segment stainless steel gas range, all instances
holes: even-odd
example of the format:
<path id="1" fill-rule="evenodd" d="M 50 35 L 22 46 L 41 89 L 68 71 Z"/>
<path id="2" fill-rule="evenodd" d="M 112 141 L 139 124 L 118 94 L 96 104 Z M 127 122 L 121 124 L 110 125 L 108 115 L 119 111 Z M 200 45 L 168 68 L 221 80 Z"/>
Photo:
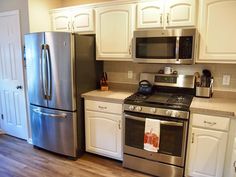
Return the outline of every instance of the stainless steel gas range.
<path id="1" fill-rule="evenodd" d="M 153 175 L 163 177 L 182 177 L 184 174 L 185 161 L 186 157 L 187 139 L 189 120 L 189 109 L 194 93 L 194 76 L 190 75 L 170 75 L 158 74 L 142 73 L 139 80 L 147 80 L 154 85 L 152 93 L 147 95 L 138 92 L 125 99 L 124 103 L 125 123 L 125 128 L 124 135 L 125 139 L 124 144 L 124 155 L 123 166 L 132 169 Z M 156 152 L 151 152 L 144 149 L 144 139 L 145 123 L 147 119 L 158 120 L 160 124 L 159 128 L 160 132 L 159 139 L 159 150 Z"/>

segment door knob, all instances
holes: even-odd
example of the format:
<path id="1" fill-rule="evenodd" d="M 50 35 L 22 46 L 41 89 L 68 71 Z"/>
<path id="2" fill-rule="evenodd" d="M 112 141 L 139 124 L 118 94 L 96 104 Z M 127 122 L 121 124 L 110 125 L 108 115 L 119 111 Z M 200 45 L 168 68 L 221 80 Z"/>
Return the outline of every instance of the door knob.
<path id="1" fill-rule="evenodd" d="M 18 89 L 22 89 L 22 86 L 19 85 L 15 88 Z"/>

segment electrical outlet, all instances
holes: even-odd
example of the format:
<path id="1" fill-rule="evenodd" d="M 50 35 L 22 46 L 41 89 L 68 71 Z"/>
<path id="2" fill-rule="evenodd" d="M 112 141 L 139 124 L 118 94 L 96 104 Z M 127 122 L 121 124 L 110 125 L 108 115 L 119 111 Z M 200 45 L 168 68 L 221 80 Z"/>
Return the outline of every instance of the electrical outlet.
<path id="1" fill-rule="evenodd" d="M 229 84 L 230 86 L 230 75 L 223 75 L 222 85 L 228 86 Z"/>
<path id="2" fill-rule="evenodd" d="M 132 79 L 133 77 L 133 71 L 129 70 L 131 71 L 128 71 L 128 79 Z"/>

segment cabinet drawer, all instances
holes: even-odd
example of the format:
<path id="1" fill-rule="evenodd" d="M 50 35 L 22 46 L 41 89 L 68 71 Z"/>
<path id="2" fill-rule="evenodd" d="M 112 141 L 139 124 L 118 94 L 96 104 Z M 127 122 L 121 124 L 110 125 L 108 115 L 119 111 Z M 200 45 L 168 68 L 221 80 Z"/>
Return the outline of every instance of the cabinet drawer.
<path id="1" fill-rule="evenodd" d="M 123 110 L 122 112 L 122 104 L 106 102 L 98 101 L 89 100 L 85 100 L 85 109 L 87 110 L 91 110 L 105 112 L 109 113 L 122 114 Z"/>
<path id="2" fill-rule="evenodd" d="M 207 128 L 212 129 L 227 131 L 229 130 L 229 127 L 230 119 L 228 118 L 216 116 L 212 116 L 199 114 L 193 114 L 193 118 L 192 125 L 195 126 Z"/>

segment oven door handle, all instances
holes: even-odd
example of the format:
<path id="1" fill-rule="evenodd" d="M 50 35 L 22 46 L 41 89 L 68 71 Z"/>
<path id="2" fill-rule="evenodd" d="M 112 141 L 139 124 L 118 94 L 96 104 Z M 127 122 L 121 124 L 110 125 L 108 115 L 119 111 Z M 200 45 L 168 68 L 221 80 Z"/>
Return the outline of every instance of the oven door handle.
<path id="1" fill-rule="evenodd" d="M 165 125 L 176 126 L 183 127 L 184 125 L 184 123 L 171 121 L 160 121 L 160 124 Z M 133 116 L 125 114 L 125 118 L 131 119 L 134 120 L 141 121 L 145 122 L 146 118 L 142 118 L 135 116 Z"/>

